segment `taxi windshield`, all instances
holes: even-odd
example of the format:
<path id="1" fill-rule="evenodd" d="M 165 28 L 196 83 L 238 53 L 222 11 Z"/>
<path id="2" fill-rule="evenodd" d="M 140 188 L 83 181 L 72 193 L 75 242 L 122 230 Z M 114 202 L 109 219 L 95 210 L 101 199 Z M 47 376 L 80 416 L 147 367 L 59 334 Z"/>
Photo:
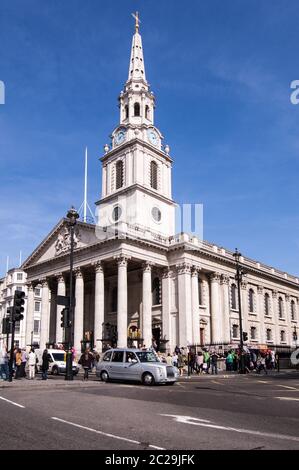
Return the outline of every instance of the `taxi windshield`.
<path id="1" fill-rule="evenodd" d="M 144 351 L 146 352 L 136 352 L 136 356 L 137 355 L 139 360 L 141 363 L 150 362 L 159 362 L 157 357 L 154 353 L 149 351 Z"/>

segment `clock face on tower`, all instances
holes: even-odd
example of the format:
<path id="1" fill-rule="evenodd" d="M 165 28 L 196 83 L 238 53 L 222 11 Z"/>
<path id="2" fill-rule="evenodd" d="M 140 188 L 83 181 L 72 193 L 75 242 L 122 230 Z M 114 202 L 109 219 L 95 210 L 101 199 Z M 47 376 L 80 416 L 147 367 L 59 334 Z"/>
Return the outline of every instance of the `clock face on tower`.
<path id="1" fill-rule="evenodd" d="M 148 129 L 147 134 L 149 142 L 153 145 L 157 146 L 159 142 L 158 137 L 158 136 L 157 132 L 153 129 Z"/>
<path id="2" fill-rule="evenodd" d="M 118 145 L 119 145 L 125 141 L 126 135 L 126 129 L 124 128 L 120 128 L 115 135 L 115 144 Z"/>

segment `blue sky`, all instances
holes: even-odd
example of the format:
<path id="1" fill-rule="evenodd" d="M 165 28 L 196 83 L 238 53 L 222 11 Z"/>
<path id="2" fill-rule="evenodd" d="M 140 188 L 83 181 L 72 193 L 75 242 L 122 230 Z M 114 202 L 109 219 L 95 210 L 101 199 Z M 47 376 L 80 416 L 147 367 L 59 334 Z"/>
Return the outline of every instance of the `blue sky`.
<path id="1" fill-rule="evenodd" d="M 89 150 L 89 204 L 100 198 L 101 170 L 98 159 L 110 133 L 118 121 L 117 97 L 127 77 L 133 26 L 132 12 L 139 9 L 145 58 L 146 73 L 157 99 L 155 123 L 162 131 L 174 157 L 173 178 L 173 197 L 179 202 L 196 202 L 204 204 L 204 238 L 232 250 L 236 245 L 246 255 L 294 274 L 299 274 L 299 184 L 299 107 L 290 103 L 290 83 L 299 77 L 299 5 L 297 1 L 253 0 L 189 0 L 185 2 L 178 0 L 115 0 L 108 2 L 101 0 L 43 0 L 0 0 L 0 78 L 6 85 L 6 105 L 0 105 L 0 275 L 5 273 L 6 255 L 10 255 L 10 266 L 17 264 L 20 250 L 27 256 L 73 204 L 78 208 L 83 198 L 83 162 L 85 145 Z"/>

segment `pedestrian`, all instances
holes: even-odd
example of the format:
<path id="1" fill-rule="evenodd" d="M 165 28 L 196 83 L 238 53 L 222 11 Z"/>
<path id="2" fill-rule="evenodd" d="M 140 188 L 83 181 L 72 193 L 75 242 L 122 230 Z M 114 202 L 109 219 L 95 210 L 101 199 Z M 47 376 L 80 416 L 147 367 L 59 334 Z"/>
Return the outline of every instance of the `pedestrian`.
<path id="1" fill-rule="evenodd" d="M 48 351 L 46 348 L 43 352 L 42 359 L 42 368 L 41 366 L 42 374 L 42 380 L 46 380 L 48 379 L 47 372 L 48 374 L 49 364 L 49 356 Z"/>
<path id="2" fill-rule="evenodd" d="M 213 350 L 211 355 L 210 358 L 211 362 L 211 366 L 212 376 L 215 372 L 216 376 L 218 373 L 218 367 L 217 362 L 219 358 L 219 355 L 215 352 L 217 351 Z"/>
<path id="3" fill-rule="evenodd" d="M 8 357 L 8 356 L 6 347 L 3 346 L 0 350 L 0 378 L 5 381 L 8 381 L 9 377 Z"/>
<path id="4" fill-rule="evenodd" d="M 204 362 L 205 366 L 203 367 L 207 374 L 209 374 L 210 364 L 210 354 L 208 350 L 205 350 L 203 354 L 204 356 Z"/>
<path id="5" fill-rule="evenodd" d="M 185 359 L 186 359 L 184 354 L 181 351 L 178 355 L 178 367 L 180 375 L 181 376 L 183 376 L 184 370 L 185 364 L 186 366 Z M 183 348 L 182 349 L 183 351 Z"/>
<path id="6" fill-rule="evenodd" d="M 37 357 L 33 347 L 30 350 L 28 357 L 29 375 L 29 379 L 32 380 L 35 378 L 35 370 L 37 362 Z"/>
<path id="7" fill-rule="evenodd" d="M 16 380 L 21 379 L 21 371 L 22 357 L 22 353 L 20 348 L 18 348 L 15 355 L 15 361 L 16 369 L 15 378 Z"/>
<path id="8" fill-rule="evenodd" d="M 178 368 L 178 356 L 176 352 L 174 352 L 172 356 L 172 364 L 173 366 Z"/>
<path id="9" fill-rule="evenodd" d="M 83 368 L 84 370 L 84 375 L 83 380 L 88 380 L 89 376 L 89 370 L 91 370 L 93 366 L 94 362 L 94 358 L 89 349 L 88 347 L 83 354 L 81 356 L 78 362 Z"/>
<path id="10" fill-rule="evenodd" d="M 180 349 L 178 345 L 176 345 L 175 349 L 175 353 L 178 355 L 180 353 Z"/>
<path id="11" fill-rule="evenodd" d="M 23 348 L 22 350 L 22 354 L 21 371 L 21 377 L 24 378 L 26 377 L 26 370 L 25 370 L 28 357 L 27 353 L 26 352 L 26 348 Z"/>
<path id="12" fill-rule="evenodd" d="M 172 357 L 170 353 L 169 352 L 166 358 L 166 360 L 167 364 L 171 366 L 172 364 L 173 366 L 172 361 Z"/>
<path id="13" fill-rule="evenodd" d="M 196 366 L 197 372 L 198 374 L 202 374 L 203 370 L 204 357 L 202 351 L 199 351 L 196 356 Z"/>

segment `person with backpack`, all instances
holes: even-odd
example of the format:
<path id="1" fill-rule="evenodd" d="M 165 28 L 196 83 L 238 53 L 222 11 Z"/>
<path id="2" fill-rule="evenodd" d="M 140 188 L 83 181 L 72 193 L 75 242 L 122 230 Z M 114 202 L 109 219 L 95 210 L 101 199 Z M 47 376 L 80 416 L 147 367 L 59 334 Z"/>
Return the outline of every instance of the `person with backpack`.
<path id="1" fill-rule="evenodd" d="M 78 362 L 78 364 L 80 364 L 84 370 L 84 375 L 83 380 L 88 380 L 89 376 L 89 370 L 91 370 L 94 364 L 94 358 L 89 349 L 88 347 L 83 354 L 81 356 Z"/>

